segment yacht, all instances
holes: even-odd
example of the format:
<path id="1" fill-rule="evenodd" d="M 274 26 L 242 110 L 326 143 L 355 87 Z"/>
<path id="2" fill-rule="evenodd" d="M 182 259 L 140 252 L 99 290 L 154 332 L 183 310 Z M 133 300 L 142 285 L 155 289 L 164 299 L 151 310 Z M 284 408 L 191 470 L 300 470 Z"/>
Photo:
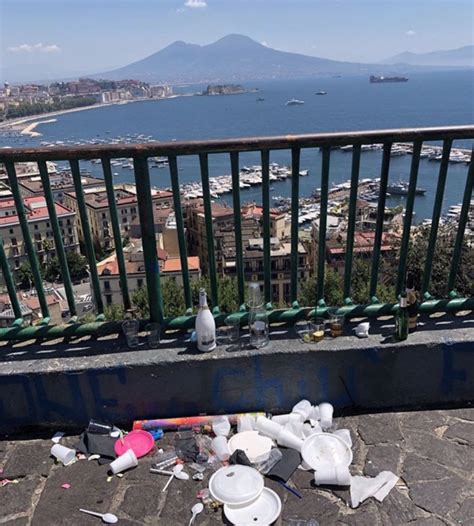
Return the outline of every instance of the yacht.
<path id="1" fill-rule="evenodd" d="M 326 95 L 327 93 L 326 91 L 320 90 L 316 92 L 316 95 Z"/>
<path id="2" fill-rule="evenodd" d="M 286 106 L 301 105 L 305 104 L 304 103 L 304 101 L 296 99 L 291 99 L 286 102 Z"/>

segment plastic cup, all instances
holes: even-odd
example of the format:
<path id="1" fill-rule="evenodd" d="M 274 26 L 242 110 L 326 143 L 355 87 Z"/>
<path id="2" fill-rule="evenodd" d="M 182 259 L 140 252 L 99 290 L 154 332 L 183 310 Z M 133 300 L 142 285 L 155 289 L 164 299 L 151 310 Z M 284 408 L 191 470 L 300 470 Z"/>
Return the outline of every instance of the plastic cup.
<path id="1" fill-rule="evenodd" d="M 299 402 L 293 407 L 292 412 L 293 414 L 297 414 L 302 416 L 305 421 L 309 416 L 312 410 L 312 406 L 310 402 L 307 400 L 302 400 Z"/>
<path id="2" fill-rule="evenodd" d="M 148 348 L 153 349 L 158 348 L 160 343 L 160 325 L 157 323 L 150 323 L 145 326 L 145 330 L 147 335 Z"/>
<path id="3" fill-rule="evenodd" d="M 213 439 L 211 443 L 211 447 L 214 452 L 220 461 L 225 461 L 229 459 L 230 453 L 227 440 L 225 436 L 218 436 Z"/>
<path id="4" fill-rule="evenodd" d="M 315 471 L 314 476 L 314 480 L 316 485 L 330 485 L 349 486 L 351 482 L 351 478 L 348 466 L 344 466 L 340 465 L 336 466 L 331 464 L 323 464 Z"/>
<path id="5" fill-rule="evenodd" d="M 334 338 L 341 336 L 343 333 L 344 315 L 337 313 L 337 309 L 330 310 L 328 312 L 329 316 L 328 323 L 330 330 L 331 336 Z"/>
<path id="6" fill-rule="evenodd" d="M 258 416 L 256 422 L 256 429 L 264 435 L 274 439 L 276 439 L 281 431 L 283 429 L 281 425 L 263 416 Z"/>
<path id="7" fill-rule="evenodd" d="M 110 464 L 110 469 L 113 474 L 119 473 L 138 465 L 138 461 L 136 456 L 132 449 L 129 449 Z"/>
<path id="8" fill-rule="evenodd" d="M 251 431 L 255 430 L 255 418 L 251 416 L 242 416 L 244 417 L 239 417 L 237 423 L 237 432 Z"/>
<path id="9" fill-rule="evenodd" d="M 216 336 L 218 344 L 223 345 L 231 345 L 237 343 L 240 337 L 240 320 L 233 320 L 229 315 L 224 321 L 224 325 L 218 328 L 216 332 Z"/>
<path id="10" fill-rule="evenodd" d="M 138 320 L 131 320 L 127 320 L 122 323 L 122 328 L 127 340 L 127 344 L 129 348 L 136 348 L 139 344 L 138 332 L 139 330 L 139 324 Z"/>
<path id="11" fill-rule="evenodd" d="M 284 414 L 280 415 L 273 415 L 271 421 L 281 425 L 284 425 L 289 422 L 290 418 L 290 414 Z"/>
<path id="12" fill-rule="evenodd" d="M 332 426 L 333 416 L 334 409 L 332 405 L 328 403 L 319 403 L 320 421 L 320 425 L 323 430 L 330 428 Z"/>
<path id="13" fill-rule="evenodd" d="M 64 465 L 68 465 L 70 463 L 75 459 L 76 455 L 76 450 L 69 448 L 59 444 L 54 444 L 51 449 L 51 455 L 55 457 L 58 460 Z"/>
<path id="14" fill-rule="evenodd" d="M 217 417 L 212 423 L 212 429 L 216 436 L 228 436 L 230 432 L 231 426 L 229 420 L 227 416 L 223 415 L 224 416 Z"/>
<path id="15" fill-rule="evenodd" d="M 276 439 L 277 443 L 282 446 L 294 449 L 301 452 L 302 447 L 303 443 L 303 440 L 287 429 L 283 428 Z"/>

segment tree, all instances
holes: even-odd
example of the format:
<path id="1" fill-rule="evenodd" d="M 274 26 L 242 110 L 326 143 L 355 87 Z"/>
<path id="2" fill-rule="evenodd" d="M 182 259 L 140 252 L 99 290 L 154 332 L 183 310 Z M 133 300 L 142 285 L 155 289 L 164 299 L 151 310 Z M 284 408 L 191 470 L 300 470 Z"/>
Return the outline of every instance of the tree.
<path id="1" fill-rule="evenodd" d="M 149 312 L 148 299 L 148 295 L 146 287 L 140 287 L 133 292 L 131 298 L 132 304 L 136 307 L 137 311 L 138 317 L 142 319 L 148 319 L 150 315 Z"/>
<path id="2" fill-rule="evenodd" d="M 76 281 L 87 277 L 87 261 L 85 257 L 76 252 L 66 252 L 66 258 L 70 276 L 72 281 Z M 56 281 L 58 278 L 63 281 L 62 273 L 59 261 L 57 257 L 53 257 L 45 269 L 45 278 L 50 281 Z"/>
<path id="3" fill-rule="evenodd" d="M 113 320 L 117 321 L 125 319 L 124 318 L 124 313 L 122 305 L 117 304 L 114 304 L 106 306 L 105 311 L 105 316 L 107 320 Z"/>
<path id="4" fill-rule="evenodd" d="M 341 306 L 343 303 L 343 284 L 342 279 L 336 270 L 326 264 L 325 273 L 324 297 L 326 304 L 330 306 Z M 317 291 L 317 276 L 313 276 L 302 282 L 299 295 L 299 302 L 301 306 L 314 307 L 317 303 L 317 299 L 316 295 Z"/>
<path id="5" fill-rule="evenodd" d="M 29 261 L 24 261 L 19 268 L 17 273 L 18 285 L 21 289 L 28 289 L 34 286 L 33 275 L 30 263 Z M 40 272 L 42 279 L 44 276 L 44 270 L 40 265 Z"/>

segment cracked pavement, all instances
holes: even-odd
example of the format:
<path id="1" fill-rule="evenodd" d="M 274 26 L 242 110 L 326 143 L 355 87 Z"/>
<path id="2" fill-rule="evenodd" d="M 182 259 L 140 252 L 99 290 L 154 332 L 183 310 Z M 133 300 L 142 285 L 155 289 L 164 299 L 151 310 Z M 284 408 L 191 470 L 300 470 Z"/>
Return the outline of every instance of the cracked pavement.
<path id="1" fill-rule="evenodd" d="M 355 525 L 368 526 L 401 525 L 426 526 L 449 525 L 474 525 L 474 408 L 374 414 L 335 418 L 336 428 L 350 428 L 353 444 L 354 459 L 350 469 L 353 475 L 374 476 L 384 470 L 392 470 L 401 479 L 382 503 L 370 498 L 353 511 L 348 505 L 350 498 L 349 488 L 315 487 L 312 482 L 312 473 L 297 470 L 289 484 L 302 495 L 301 499 L 266 478 L 266 485 L 275 490 L 282 498 L 283 512 L 276 525 L 297 524 L 294 519 L 319 521 L 319 525 Z M 148 472 L 154 455 L 140 459 L 137 468 L 107 482 L 107 468 L 93 461 L 81 460 L 68 467 L 55 464 L 49 454 L 52 433 L 46 437 L 1 438 L 0 443 L 0 478 L 17 479 L 19 483 L 0 486 L 0 525 L 13 526 L 98 525 L 101 519 L 79 514 L 78 507 L 117 514 L 120 525 L 187 525 L 191 516 L 190 509 L 196 501 L 196 492 L 205 487 L 212 470 L 206 470 L 204 481 L 174 481 L 166 493 L 161 492 L 167 478 Z M 206 510 L 194 521 L 196 526 L 226 524 L 221 510 Z M 77 436 L 69 436 L 62 439 L 61 444 L 74 446 Z M 167 433 L 157 446 L 173 441 L 173 433 Z M 70 490 L 60 487 L 66 483 L 71 484 Z"/>

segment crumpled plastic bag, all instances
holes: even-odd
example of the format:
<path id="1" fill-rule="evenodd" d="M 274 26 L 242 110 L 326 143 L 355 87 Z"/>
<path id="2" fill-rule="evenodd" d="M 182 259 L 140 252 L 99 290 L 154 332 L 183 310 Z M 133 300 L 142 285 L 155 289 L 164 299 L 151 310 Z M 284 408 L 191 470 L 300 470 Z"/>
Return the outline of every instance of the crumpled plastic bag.
<path id="1" fill-rule="evenodd" d="M 390 471 L 383 471 L 375 477 L 369 477 L 355 476 L 351 477 L 350 496 L 351 494 L 351 507 L 356 508 L 365 500 L 370 497 L 374 497 L 381 503 L 395 485 L 400 478 Z"/>

